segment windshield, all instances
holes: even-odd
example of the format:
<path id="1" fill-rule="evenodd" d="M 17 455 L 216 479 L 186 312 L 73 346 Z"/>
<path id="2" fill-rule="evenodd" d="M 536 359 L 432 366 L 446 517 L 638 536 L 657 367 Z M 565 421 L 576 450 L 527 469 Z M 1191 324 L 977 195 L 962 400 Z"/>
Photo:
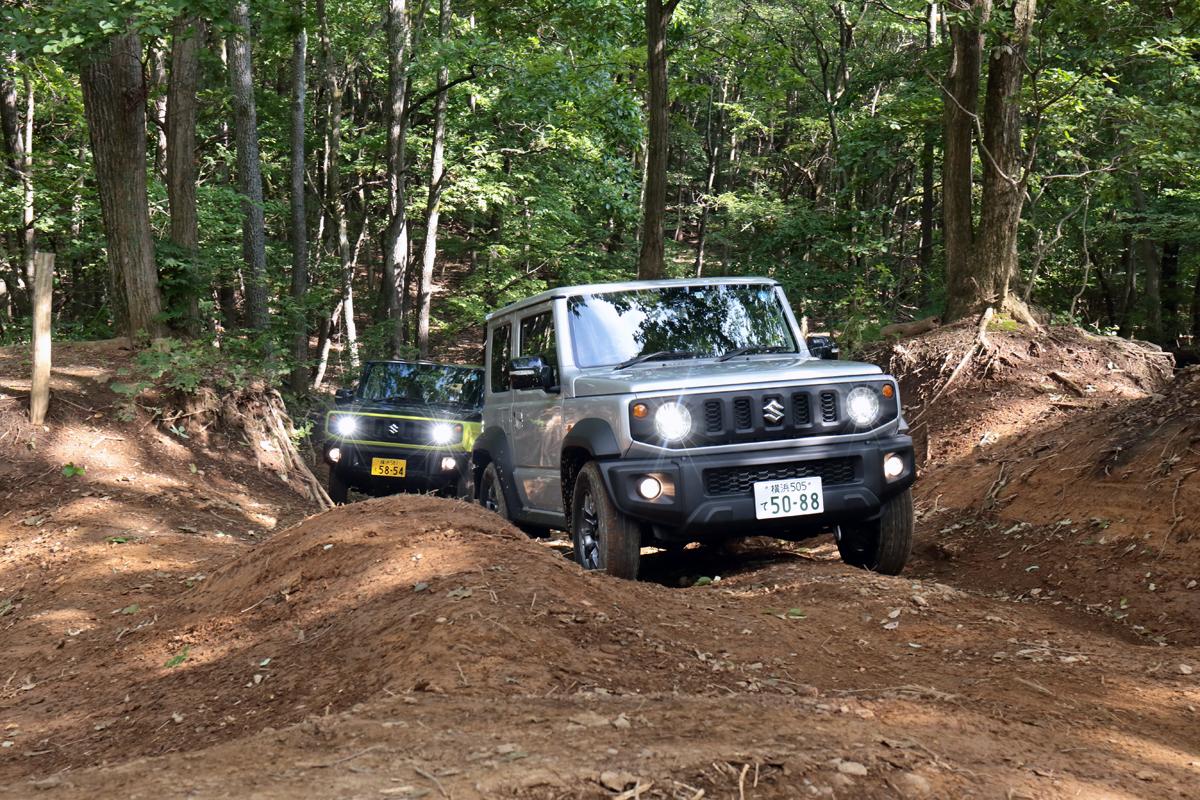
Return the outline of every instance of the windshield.
<path id="1" fill-rule="evenodd" d="M 774 286 L 765 285 L 727 284 L 723 285 L 675 286 L 568 297 L 567 304 L 576 362 L 582 368 L 620 364 L 645 355 L 659 353 L 698 358 L 718 357 L 739 348 L 777 348 L 775 352 L 799 352 Z"/>
<path id="2" fill-rule="evenodd" d="M 482 406 L 483 374 L 480 369 L 429 364 L 397 363 L 376 363 L 370 365 L 360 389 L 359 397 L 364 401 L 433 405 L 456 405 L 477 408 Z"/>

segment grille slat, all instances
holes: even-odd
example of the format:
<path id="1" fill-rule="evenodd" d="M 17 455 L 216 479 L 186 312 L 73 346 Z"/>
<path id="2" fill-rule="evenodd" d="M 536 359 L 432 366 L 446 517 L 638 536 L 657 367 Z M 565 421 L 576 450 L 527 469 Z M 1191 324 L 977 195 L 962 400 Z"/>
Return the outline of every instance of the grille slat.
<path id="1" fill-rule="evenodd" d="M 833 392 L 822 392 L 820 398 L 822 417 L 824 422 L 829 423 L 837 421 L 838 416 L 837 403 L 837 395 Z"/>
<path id="2" fill-rule="evenodd" d="M 793 424 L 799 427 L 812 425 L 810 398 L 807 393 L 797 393 L 792 395 L 793 407 Z"/>
<path id="3" fill-rule="evenodd" d="M 751 412 L 751 405 L 750 398 L 742 397 L 734 399 L 734 419 L 736 428 L 742 430 L 749 429 L 753 427 Z"/>
<path id="4" fill-rule="evenodd" d="M 719 433 L 723 431 L 724 425 L 724 415 L 721 401 L 717 400 L 709 400 L 705 402 L 704 408 L 706 429 L 709 433 Z"/>
<path id="5" fill-rule="evenodd" d="M 765 465 L 758 467 L 734 467 L 706 470 L 704 474 L 706 493 L 711 496 L 723 496 L 752 494 L 754 482 L 809 477 L 820 477 L 825 485 L 837 485 L 851 483 L 856 479 L 856 457 L 846 457 L 816 461 L 807 461 Z"/>

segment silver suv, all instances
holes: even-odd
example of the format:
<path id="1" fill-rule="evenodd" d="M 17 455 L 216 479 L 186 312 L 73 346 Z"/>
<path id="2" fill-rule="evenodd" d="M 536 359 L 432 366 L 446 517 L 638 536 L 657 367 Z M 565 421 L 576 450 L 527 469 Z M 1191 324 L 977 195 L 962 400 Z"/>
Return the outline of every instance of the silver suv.
<path id="1" fill-rule="evenodd" d="M 911 552 L 913 455 L 895 380 L 870 364 L 834 360 L 837 351 L 828 337 L 803 337 L 780 285 L 771 279 L 716 278 L 600 284 L 553 289 L 503 308 L 487 317 L 485 396 L 482 433 L 472 448 L 477 500 L 534 535 L 555 527 L 571 532 L 576 560 L 584 567 L 627 578 L 637 577 L 642 546 L 677 548 L 691 542 L 759 535 L 801 540 L 833 529 L 844 563 L 888 574 L 899 574 Z"/>

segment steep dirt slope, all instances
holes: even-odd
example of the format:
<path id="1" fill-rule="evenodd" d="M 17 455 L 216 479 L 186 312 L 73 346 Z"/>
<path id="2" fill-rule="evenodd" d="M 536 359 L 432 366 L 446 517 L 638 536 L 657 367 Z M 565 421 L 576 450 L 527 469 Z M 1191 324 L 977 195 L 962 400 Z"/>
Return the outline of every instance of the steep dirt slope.
<path id="1" fill-rule="evenodd" d="M 973 581 L 978 585 L 1031 598 L 1077 604 L 1100 616 L 1127 624 L 1158 639 L 1200 644 L 1200 632 L 1193 623 L 1200 613 L 1200 434 L 1200 368 L 1188 368 L 1157 394 L 1110 408 L 1079 413 L 1058 426 L 1030 432 L 977 457 L 932 470 L 918 489 L 929 511 L 925 551 L 935 574 Z"/>
<path id="2" fill-rule="evenodd" d="M 71 661 L 2 706 L 18 733 L 0 763 L 11 797 L 48 780 L 61 796 L 86 796 L 100 789 L 125 796 L 223 796 L 235 785 L 258 797 L 389 796 L 612 796 L 641 784 L 643 797 L 738 796 L 791 797 L 804 793 L 859 797 L 936 796 L 1139 797 L 1185 797 L 1196 779 L 1198 678 L 1177 668 L 1197 662 L 1197 652 L 1151 650 L 1034 608 L 978 598 L 940 583 L 870 576 L 821 557 L 778 556 L 770 566 L 683 591 L 582 573 L 558 554 L 474 506 L 434 498 L 396 497 L 362 502 L 313 517 L 234 559 L 178 598 L 156 607 L 157 623 L 116 639 L 123 623 L 114 617 L 77 636 Z"/>

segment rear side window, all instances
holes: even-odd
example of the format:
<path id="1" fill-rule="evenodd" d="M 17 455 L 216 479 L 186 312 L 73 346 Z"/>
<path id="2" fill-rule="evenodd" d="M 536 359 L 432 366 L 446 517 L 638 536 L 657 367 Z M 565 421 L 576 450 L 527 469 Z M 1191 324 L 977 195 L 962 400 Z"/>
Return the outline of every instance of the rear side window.
<path id="1" fill-rule="evenodd" d="M 553 318 L 550 311 L 523 318 L 520 323 L 520 355 L 523 357 L 540 356 L 551 369 L 554 383 L 558 382 L 558 362 Z"/>
<path id="2" fill-rule="evenodd" d="M 510 388 L 509 363 L 511 359 L 511 324 L 505 323 L 492 329 L 491 334 L 490 357 L 489 369 L 490 373 L 490 385 L 492 393 L 507 392 Z"/>

